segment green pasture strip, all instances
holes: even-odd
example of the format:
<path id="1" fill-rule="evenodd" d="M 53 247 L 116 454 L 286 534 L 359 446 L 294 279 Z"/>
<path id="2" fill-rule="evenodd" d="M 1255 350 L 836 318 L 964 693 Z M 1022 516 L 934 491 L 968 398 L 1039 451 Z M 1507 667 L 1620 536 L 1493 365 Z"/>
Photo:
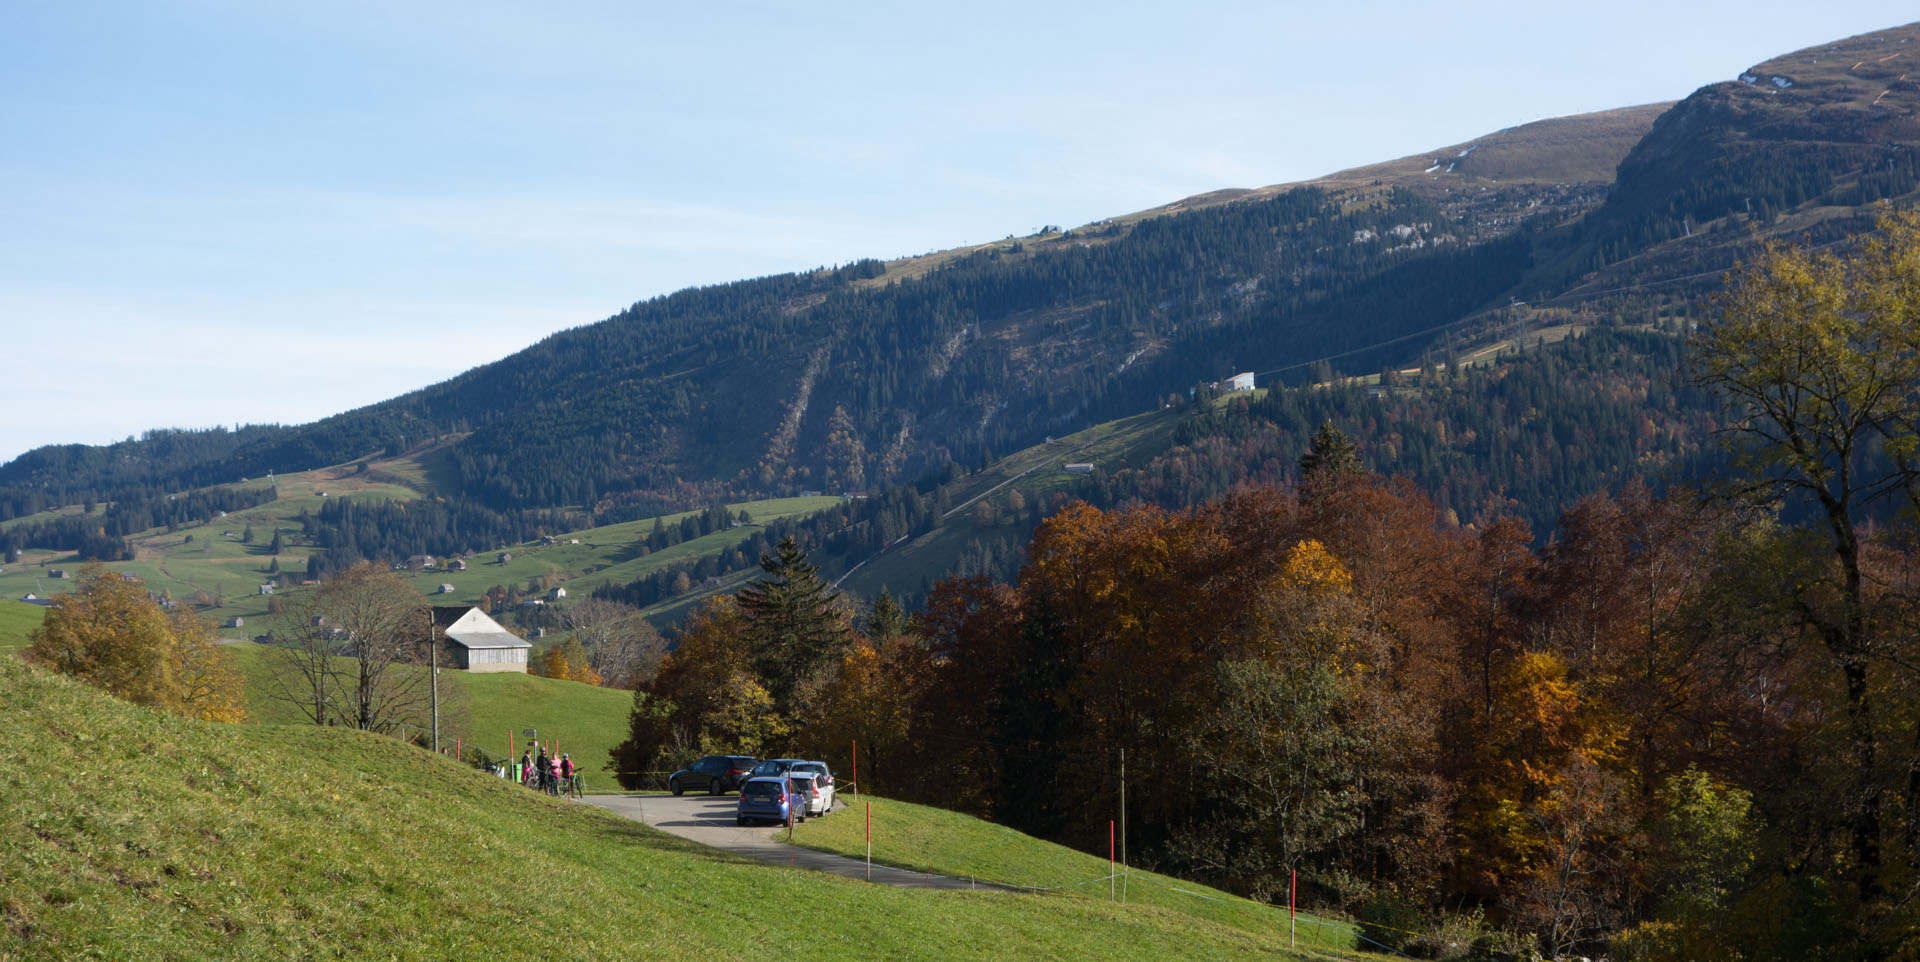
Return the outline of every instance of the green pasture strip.
<path id="1" fill-rule="evenodd" d="M 533 793 L 399 741 L 338 728 L 204 724 L 139 709 L 13 659 L 0 659 L 0 711 L 9 735 L 0 744 L 0 898 L 7 924 L 0 927 L 0 958 L 41 960 L 257 958 L 439 960 L 768 958 L 912 960 L 1286 958 L 1271 938 L 1154 907 L 999 893 L 896 889 L 729 855 L 672 837 L 598 809 Z"/>
<path id="2" fill-rule="evenodd" d="M 916 539 L 889 549 L 846 577 L 842 587 L 864 598 L 875 597 L 883 586 L 897 592 L 913 591 L 953 574 L 953 567 L 971 539 L 992 537 L 995 532 L 974 527 L 970 514 L 971 503 L 982 496 L 995 502 L 1003 514 L 1008 491 L 1019 490 L 1029 501 L 1072 489 L 1085 477 L 1065 473 L 1065 463 L 1092 463 L 1108 474 L 1123 466 L 1144 464 L 1171 446 L 1174 431 L 1186 412 L 1178 408 L 1148 412 L 1102 424 L 1008 455 L 990 467 L 955 484 L 950 498 L 955 509 L 940 526 Z"/>
<path id="3" fill-rule="evenodd" d="M 452 750 L 456 738 L 501 759 L 508 755 L 508 730 L 512 730 L 515 755 L 526 746 L 521 731 L 535 729 L 541 742 L 557 745 L 580 765 L 588 788 L 611 788 L 615 784 L 609 757 L 610 750 L 627 736 L 632 693 L 521 673 L 474 673 L 442 668 L 440 689 L 446 710 L 442 718 L 442 748 Z M 229 646 L 248 681 L 248 708 L 254 721 L 265 724 L 301 724 L 305 721 L 297 707 L 276 696 L 272 679 L 271 648 L 246 642 Z M 464 716 L 457 708 L 461 693 L 465 698 Z"/>
<path id="4" fill-rule="evenodd" d="M 970 878 L 1106 901 L 1110 898 L 1109 860 L 1021 834 L 1015 830 L 957 812 L 870 796 L 840 795 L 847 808 L 796 826 L 794 840 L 807 847 L 858 858 L 865 858 L 867 805 L 871 805 L 874 862 L 959 878 Z M 1129 905 L 1148 905 L 1246 932 L 1267 944 L 1287 945 L 1289 922 L 1287 908 L 1260 904 L 1210 887 L 1132 868 L 1112 886 L 1114 897 L 1124 897 Z M 1302 913 L 1294 933 L 1300 946 L 1351 951 L 1357 942 L 1353 928 L 1345 923 Z"/>
<path id="5" fill-rule="evenodd" d="M 40 606 L 13 600 L 0 601 L 0 653 L 20 652 L 30 645 L 29 634 L 42 624 L 47 608 Z"/>
<path id="6" fill-rule="evenodd" d="M 521 731 L 534 728 L 542 744 L 556 744 L 580 766 L 588 789 L 615 787 L 609 752 L 628 736 L 633 694 L 629 691 L 598 687 L 576 682 L 515 673 L 475 674 L 443 670 L 442 679 L 464 687 L 468 698 L 469 729 L 466 738 L 495 757 L 506 757 L 511 729 L 515 754 L 527 747 Z"/>

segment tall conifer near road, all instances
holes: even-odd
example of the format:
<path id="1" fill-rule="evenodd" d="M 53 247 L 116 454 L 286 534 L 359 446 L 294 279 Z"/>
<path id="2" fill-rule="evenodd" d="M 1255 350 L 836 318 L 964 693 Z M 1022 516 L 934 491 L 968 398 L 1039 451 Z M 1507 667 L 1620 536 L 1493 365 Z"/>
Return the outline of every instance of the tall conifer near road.
<path id="1" fill-rule="evenodd" d="M 820 576 L 818 565 L 810 564 L 791 536 L 780 540 L 775 553 L 762 556 L 760 563 L 767 576 L 739 591 L 739 604 L 745 616 L 753 666 L 765 683 L 779 711 L 792 712 L 794 694 L 800 683 L 843 652 L 850 639 L 845 620 L 835 606 L 839 596 Z"/>

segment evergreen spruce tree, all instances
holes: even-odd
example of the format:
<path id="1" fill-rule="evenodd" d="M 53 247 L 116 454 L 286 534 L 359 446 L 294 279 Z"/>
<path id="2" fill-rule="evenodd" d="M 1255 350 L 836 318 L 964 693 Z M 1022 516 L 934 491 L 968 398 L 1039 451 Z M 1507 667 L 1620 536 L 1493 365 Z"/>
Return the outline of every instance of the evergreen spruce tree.
<path id="1" fill-rule="evenodd" d="M 760 563 L 767 576 L 742 589 L 737 597 L 745 619 L 753 666 L 765 683 L 778 711 L 790 713 L 794 693 L 800 683 L 843 650 L 850 640 L 833 605 L 839 596 L 819 577 L 819 570 L 789 536 L 780 541 L 774 554 L 762 556 Z"/>
<path id="2" fill-rule="evenodd" d="M 1363 474 L 1365 470 L 1358 458 L 1355 445 L 1331 420 L 1324 421 L 1310 442 L 1308 451 L 1300 457 L 1299 468 L 1303 482 L 1317 481 L 1323 478 L 1331 480 L 1348 475 Z"/>
<path id="3" fill-rule="evenodd" d="M 898 602 L 884 586 L 873 603 L 868 623 L 869 636 L 877 641 L 901 635 L 906 632 L 906 619 L 904 611 Z"/>

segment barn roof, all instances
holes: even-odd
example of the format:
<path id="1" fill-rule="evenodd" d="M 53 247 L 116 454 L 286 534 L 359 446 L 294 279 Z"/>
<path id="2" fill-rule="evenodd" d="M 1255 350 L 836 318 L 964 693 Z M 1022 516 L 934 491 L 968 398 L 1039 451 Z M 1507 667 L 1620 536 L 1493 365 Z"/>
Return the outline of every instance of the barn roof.
<path id="1" fill-rule="evenodd" d="M 476 607 L 466 606 L 434 606 L 433 610 L 435 623 L 440 626 L 446 638 L 469 649 L 532 648 L 531 644 L 511 632 Z"/>

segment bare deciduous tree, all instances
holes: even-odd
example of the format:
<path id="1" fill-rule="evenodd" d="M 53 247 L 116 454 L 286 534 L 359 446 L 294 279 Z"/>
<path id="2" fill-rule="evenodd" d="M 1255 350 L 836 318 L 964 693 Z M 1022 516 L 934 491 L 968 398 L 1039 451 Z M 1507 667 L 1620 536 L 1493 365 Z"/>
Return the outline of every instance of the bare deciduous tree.
<path id="1" fill-rule="evenodd" d="M 601 676 L 603 687 L 628 689 L 653 677 L 666 650 L 666 642 L 636 608 L 619 602 L 595 598 L 586 598 L 568 604 L 559 614 L 562 629 L 571 632 L 588 653 L 589 664 Z"/>
<path id="2" fill-rule="evenodd" d="M 274 646 L 270 658 L 273 695 L 296 706 L 307 720 L 317 724 L 339 724 L 385 733 L 428 724 L 428 608 L 423 598 L 393 572 L 364 562 L 332 578 L 317 589 L 286 601 L 272 634 Z"/>

